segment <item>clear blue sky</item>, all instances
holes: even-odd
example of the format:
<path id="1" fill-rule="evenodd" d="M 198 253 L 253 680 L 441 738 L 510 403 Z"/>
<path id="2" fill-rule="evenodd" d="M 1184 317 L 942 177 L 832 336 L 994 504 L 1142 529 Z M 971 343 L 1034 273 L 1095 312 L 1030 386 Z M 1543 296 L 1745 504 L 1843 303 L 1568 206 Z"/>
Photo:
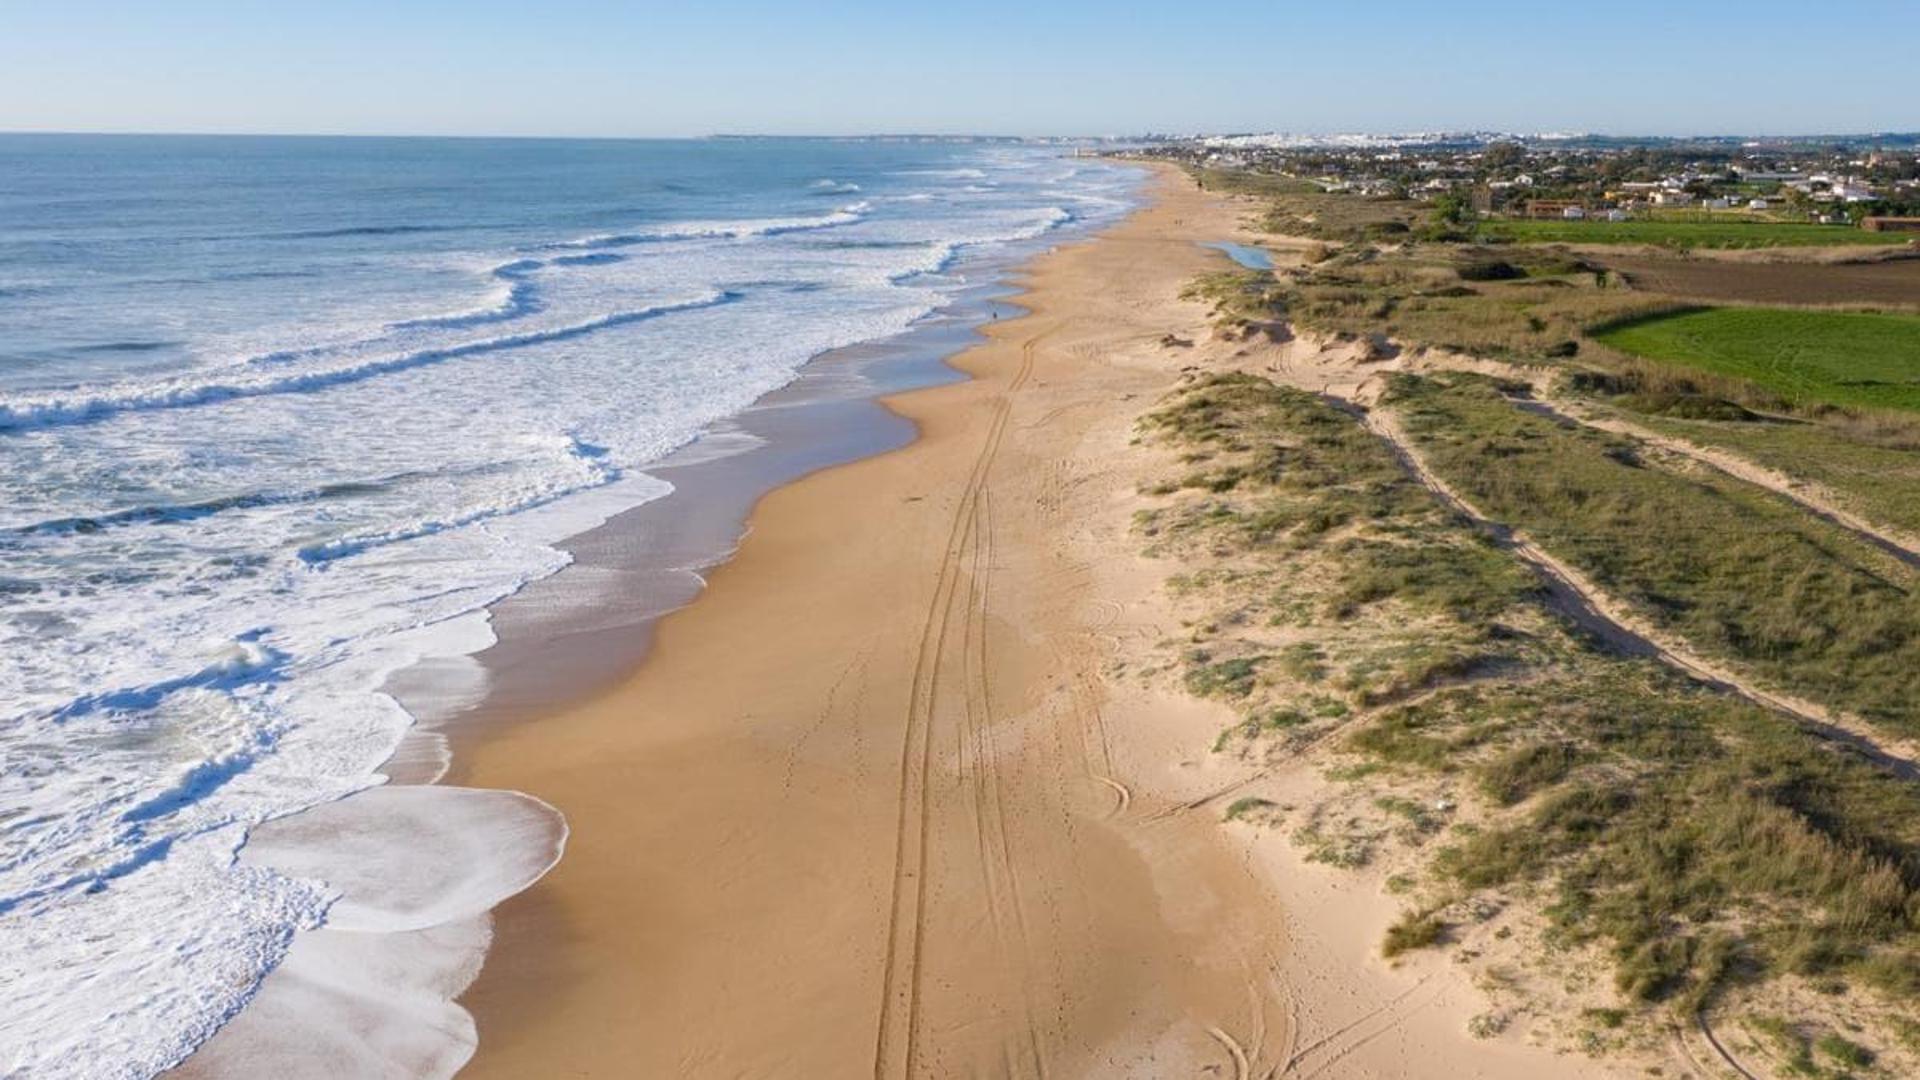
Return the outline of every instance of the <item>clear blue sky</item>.
<path id="1" fill-rule="evenodd" d="M 168 131 L 598 135 L 682 135 L 721 132 L 851 133 L 887 131 L 1098 134 L 1164 130 L 1576 129 L 1618 133 L 1787 133 L 1920 129 L 1920 1 L 1791 3 L 1768 0 L 1598 3 L 1230 0 L 1136 4 L 1095 0 L 768 3 L 751 0 L 615 3 L 586 0 L 255 0 L 0 0 L 0 130 Z"/>

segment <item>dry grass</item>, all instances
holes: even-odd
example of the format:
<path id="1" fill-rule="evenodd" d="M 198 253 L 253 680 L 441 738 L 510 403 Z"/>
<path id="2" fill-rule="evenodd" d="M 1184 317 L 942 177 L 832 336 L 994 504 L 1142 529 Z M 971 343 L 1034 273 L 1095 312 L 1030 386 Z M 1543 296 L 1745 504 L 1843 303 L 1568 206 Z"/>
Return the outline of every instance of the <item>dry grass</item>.
<path id="1" fill-rule="evenodd" d="M 1837 978 L 1874 991 L 1900 1016 L 1920 983 L 1920 792 L 1768 712 L 1688 683 L 1660 666 L 1597 653 L 1542 608 L 1532 575 L 1443 511 L 1355 419 L 1310 395 L 1242 374 L 1197 377 L 1144 422 L 1146 433 L 1181 452 L 1187 472 L 1163 485 L 1164 503 L 1141 520 L 1157 554 L 1181 562 L 1183 602 L 1202 611 L 1180 664 L 1209 694 L 1227 686 L 1246 720 L 1221 735 L 1220 751 L 1269 759 L 1315 745 L 1344 801 L 1308 809 L 1292 836 L 1312 860 L 1339 867 L 1367 866 L 1393 850 L 1400 891 L 1424 894 L 1381 943 L 1388 956 L 1476 932 L 1474 911 L 1518 905 L 1545 930 L 1550 950 L 1598 950 L 1612 962 L 1621 1018 L 1668 1006 L 1686 1012 L 1782 979 Z M 1547 483 L 1590 468 L 1585 454 L 1546 455 L 1517 462 Z M 1474 824 L 1456 821 L 1433 796 L 1432 777 L 1478 798 Z M 1291 808 L 1257 805 L 1248 794 L 1235 818 L 1279 821 Z M 1221 663 L 1256 656 L 1259 662 L 1213 674 Z M 1494 438 L 1525 443 L 1505 428 Z"/>

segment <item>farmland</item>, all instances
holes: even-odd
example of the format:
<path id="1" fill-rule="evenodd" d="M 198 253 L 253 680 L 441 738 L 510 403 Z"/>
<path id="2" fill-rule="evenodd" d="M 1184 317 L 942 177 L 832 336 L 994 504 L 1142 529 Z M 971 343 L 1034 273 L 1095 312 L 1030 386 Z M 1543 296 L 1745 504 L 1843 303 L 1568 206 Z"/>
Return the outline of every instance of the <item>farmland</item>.
<path id="1" fill-rule="evenodd" d="M 1641 220 L 1614 222 L 1599 220 L 1502 220 L 1483 223 L 1480 233 L 1484 239 L 1510 242 L 1656 246 L 1679 249 L 1733 249 L 1779 247 L 1880 246 L 1905 243 L 1908 238 L 1899 234 L 1868 232 L 1848 227 L 1787 222 L 1758 222 L 1734 219 L 1722 222 Z"/>
<path id="2" fill-rule="evenodd" d="M 1645 358 L 1752 381 L 1802 408 L 1828 405 L 1920 411 L 1920 316 L 1764 308 L 1706 308 L 1643 318 L 1597 331 L 1595 339 L 1617 350 Z"/>

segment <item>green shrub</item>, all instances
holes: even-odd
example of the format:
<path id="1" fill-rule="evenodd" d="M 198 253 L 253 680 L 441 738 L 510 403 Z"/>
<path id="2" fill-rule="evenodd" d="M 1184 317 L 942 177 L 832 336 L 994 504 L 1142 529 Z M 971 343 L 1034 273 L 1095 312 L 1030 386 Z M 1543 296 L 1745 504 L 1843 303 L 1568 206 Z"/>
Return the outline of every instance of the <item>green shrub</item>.
<path id="1" fill-rule="evenodd" d="M 1446 929 L 1445 924 L 1431 914 L 1412 911 L 1406 911 L 1386 932 L 1382 946 L 1383 957 L 1391 958 L 1412 950 L 1429 947 L 1440 943 Z"/>

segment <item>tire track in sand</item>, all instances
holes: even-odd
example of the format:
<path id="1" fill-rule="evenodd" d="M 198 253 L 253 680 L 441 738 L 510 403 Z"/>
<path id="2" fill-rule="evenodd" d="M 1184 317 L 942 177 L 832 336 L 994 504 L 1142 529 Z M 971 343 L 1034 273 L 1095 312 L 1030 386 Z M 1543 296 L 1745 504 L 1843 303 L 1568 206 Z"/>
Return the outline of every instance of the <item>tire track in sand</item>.
<path id="1" fill-rule="evenodd" d="M 894 868 L 872 1073 L 876 1080 L 912 1075 L 916 1059 L 927 895 L 927 852 L 931 826 L 927 790 L 933 752 L 931 725 L 937 686 L 960 580 L 967 571 L 985 482 L 1005 432 L 1011 410 L 1011 398 L 1031 377 L 1038 345 L 1050 331 L 1042 331 L 1022 342 L 1020 365 L 996 400 L 983 446 L 964 485 L 946 539 L 932 597 L 919 639 L 903 725 L 899 777 Z"/>

